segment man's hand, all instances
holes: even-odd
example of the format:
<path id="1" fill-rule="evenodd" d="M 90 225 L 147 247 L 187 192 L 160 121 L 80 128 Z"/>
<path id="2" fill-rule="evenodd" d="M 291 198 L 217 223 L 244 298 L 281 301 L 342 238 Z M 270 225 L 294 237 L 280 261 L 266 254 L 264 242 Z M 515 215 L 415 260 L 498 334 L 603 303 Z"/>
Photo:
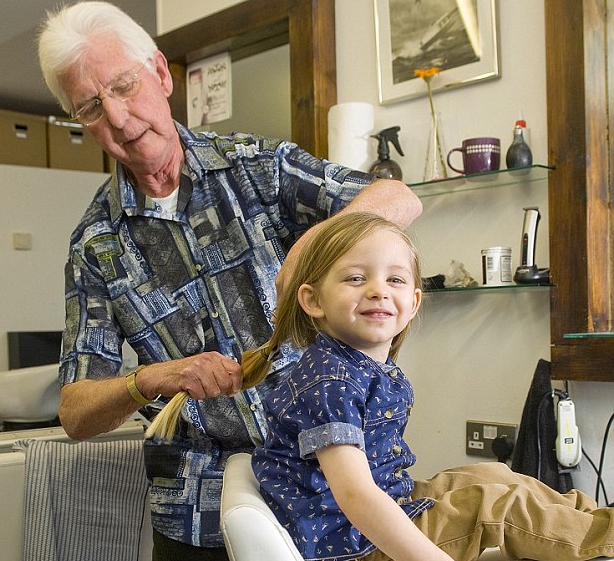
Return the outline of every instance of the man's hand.
<path id="1" fill-rule="evenodd" d="M 155 363 L 142 370 L 137 377 L 137 386 L 143 395 L 150 398 L 159 395 L 170 397 L 182 391 L 187 391 L 192 398 L 197 399 L 213 398 L 222 395 L 231 396 L 240 390 L 243 376 L 241 366 L 234 360 L 226 357 L 217 352 L 213 351 L 162 363 Z"/>

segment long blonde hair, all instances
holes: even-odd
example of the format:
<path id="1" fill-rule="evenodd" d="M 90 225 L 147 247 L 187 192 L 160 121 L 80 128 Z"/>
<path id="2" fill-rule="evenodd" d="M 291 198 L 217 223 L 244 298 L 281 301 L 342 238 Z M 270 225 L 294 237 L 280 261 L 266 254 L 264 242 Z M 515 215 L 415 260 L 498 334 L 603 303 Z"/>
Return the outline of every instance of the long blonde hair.
<path id="1" fill-rule="evenodd" d="M 309 346 L 314 341 L 319 328 L 318 323 L 301 308 L 297 296 L 300 285 L 307 284 L 317 288 L 334 263 L 360 241 L 379 230 L 385 229 L 395 232 L 408 246 L 412 259 L 412 271 L 416 288 L 421 289 L 421 279 L 419 262 L 416 249 L 409 237 L 393 223 L 378 215 L 366 212 L 353 212 L 334 217 L 325 223 L 306 244 L 300 254 L 297 266 L 288 285 L 277 303 L 275 328 L 269 341 L 255 349 L 244 352 L 242 357 L 243 387 L 252 387 L 264 379 L 282 343 L 290 341 L 296 346 L 302 348 Z M 409 325 L 393 338 L 390 355 L 394 360 L 409 329 Z"/>
<path id="2" fill-rule="evenodd" d="M 389 230 L 397 234 L 408 246 L 412 260 L 412 272 L 416 289 L 421 289 L 422 285 L 419 262 L 416 249 L 409 237 L 393 223 L 378 215 L 366 212 L 355 212 L 340 215 L 329 219 L 308 241 L 300 252 L 297 266 L 277 305 L 275 316 L 275 326 L 271 338 L 258 348 L 245 351 L 242 355 L 243 382 L 242 389 L 247 389 L 260 383 L 266 376 L 283 343 L 290 341 L 299 348 L 304 348 L 312 344 L 320 328 L 317 322 L 302 309 L 297 298 L 299 287 L 304 283 L 317 288 L 335 262 L 359 242 L 378 230 Z M 190 395 L 183 391 L 175 395 L 157 416 L 145 433 L 146 437 L 157 436 L 167 440 L 172 439 L 181 408 Z M 409 324 L 394 338 L 391 346 L 390 357 L 394 360 L 409 330 Z"/>

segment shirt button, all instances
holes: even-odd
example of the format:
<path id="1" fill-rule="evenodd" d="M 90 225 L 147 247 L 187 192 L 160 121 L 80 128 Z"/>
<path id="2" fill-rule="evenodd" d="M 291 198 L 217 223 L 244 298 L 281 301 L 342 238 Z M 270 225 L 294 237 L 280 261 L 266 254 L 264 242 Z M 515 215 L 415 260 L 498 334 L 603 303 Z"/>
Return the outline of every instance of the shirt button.
<path id="1" fill-rule="evenodd" d="M 396 469 L 394 473 L 395 477 L 400 478 L 403 476 L 403 470 L 401 469 Z"/>
<path id="2" fill-rule="evenodd" d="M 401 454 L 402 450 L 402 448 L 398 445 L 394 445 L 392 449 L 393 454 L 397 455 Z"/>
<path id="3" fill-rule="evenodd" d="M 395 378 L 399 375 L 398 374 L 397 370 L 393 370 L 390 372 L 390 376 L 393 378 Z"/>
<path id="4" fill-rule="evenodd" d="M 258 408 L 258 407 L 255 403 L 251 403 L 253 404 L 250 404 L 250 408 L 252 411 L 256 411 Z"/>
<path id="5" fill-rule="evenodd" d="M 389 419 L 393 417 L 393 411 L 391 410 L 387 410 L 384 414 L 384 416 L 388 419 Z"/>
<path id="6" fill-rule="evenodd" d="M 210 316 L 213 318 L 217 318 L 219 315 L 217 311 L 212 311 L 214 312 L 211 312 Z"/>
<path id="7" fill-rule="evenodd" d="M 202 270 L 202 265 L 198 264 L 196 264 L 195 267 L 196 271 L 199 272 Z"/>

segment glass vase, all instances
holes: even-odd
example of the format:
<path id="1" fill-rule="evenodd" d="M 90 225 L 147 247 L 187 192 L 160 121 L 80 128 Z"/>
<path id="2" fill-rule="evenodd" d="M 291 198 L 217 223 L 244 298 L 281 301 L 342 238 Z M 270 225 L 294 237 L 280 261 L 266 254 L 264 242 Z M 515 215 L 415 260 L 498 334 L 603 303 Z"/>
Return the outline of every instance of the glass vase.
<path id="1" fill-rule="evenodd" d="M 430 123 L 430 127 L 424 168 L 423 181 L 432 181 L 440 179 L 444 179 L 449 176 L 446 161 L 446 154 L 442 132 L 440 115 L 436 114 L 435 118 L 431 118 Z"/>

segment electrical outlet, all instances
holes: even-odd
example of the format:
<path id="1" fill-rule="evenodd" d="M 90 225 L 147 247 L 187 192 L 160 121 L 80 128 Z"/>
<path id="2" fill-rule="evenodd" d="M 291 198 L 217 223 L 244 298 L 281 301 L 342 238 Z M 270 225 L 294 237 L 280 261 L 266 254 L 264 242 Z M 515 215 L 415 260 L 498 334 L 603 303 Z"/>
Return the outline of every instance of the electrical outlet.
<path id="1" fill-rule="evenodd" d="M 492 449 L 492 442 L 499 437 L 510 437 L 515 444 L 518 426 L 513 424 L 468 420 L 466 423 L 466 455 L 480 456 L 492 458 L 497 458 Z"/>

